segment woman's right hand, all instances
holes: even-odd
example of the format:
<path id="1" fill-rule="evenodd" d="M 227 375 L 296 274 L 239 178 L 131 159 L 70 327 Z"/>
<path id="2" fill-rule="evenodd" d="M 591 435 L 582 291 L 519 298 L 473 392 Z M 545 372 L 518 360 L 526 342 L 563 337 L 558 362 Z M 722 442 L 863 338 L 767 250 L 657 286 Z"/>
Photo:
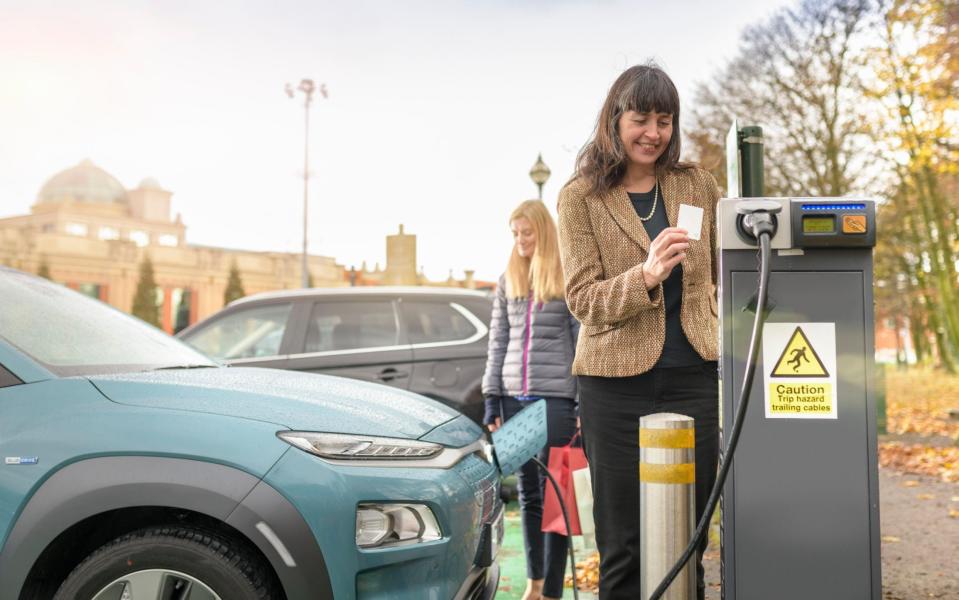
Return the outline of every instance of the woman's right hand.
<path id="1" fill-rule="evenodd" d="M 686 250 L 689 246 L 689 241 L 686 230 L 674 227 L 664 228 L 660 233 L 651 243 L 648 256 L 643 266 L 644 281 L 647 289 L 651 289 L 662 283 L 670 274 L 673 268 L 686 257 Z"/>
<path id="2" fill-rule="evenodd" d="M 497 431 L 502 425 L 502 421 L 501 417 L 495 417 L 494 421 L 486 425 L 490 433 Z"/>

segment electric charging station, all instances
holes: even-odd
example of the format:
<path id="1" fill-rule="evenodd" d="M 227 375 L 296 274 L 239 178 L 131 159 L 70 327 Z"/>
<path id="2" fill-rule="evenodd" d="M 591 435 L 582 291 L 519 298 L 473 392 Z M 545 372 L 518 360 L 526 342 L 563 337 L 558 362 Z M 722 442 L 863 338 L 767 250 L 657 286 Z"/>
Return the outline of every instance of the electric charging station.
<path id="1" fill-rule="evenodd" d="M 722 562 L 723 596 L 726 600 L 880 600 L 881 578 L 876 418 L 873 382 L 874 355 L 872 250 L 876 236 L 875 201 L 864 199 L 834 198 L 748 198 L 723 198 L 718 206 L 719 279 L 722 421 L 724 438 L 731 430 L 744 384 L 753 381 L 746 364 L 755 366 L 755 384 L 750 387 L 741 435 L 724 489 L 722 509 Z M 756 257 L 760 244 L 750 231 L 756 219 L 763 220 L 771 231 L 761 259 Z M 751 335 L 756 322 L 757 301 L 763 305 L 762 344 L 750 357 Z M 765 293 L 757 297 L 757 282 L 764 259 L 769 272 Z"/>

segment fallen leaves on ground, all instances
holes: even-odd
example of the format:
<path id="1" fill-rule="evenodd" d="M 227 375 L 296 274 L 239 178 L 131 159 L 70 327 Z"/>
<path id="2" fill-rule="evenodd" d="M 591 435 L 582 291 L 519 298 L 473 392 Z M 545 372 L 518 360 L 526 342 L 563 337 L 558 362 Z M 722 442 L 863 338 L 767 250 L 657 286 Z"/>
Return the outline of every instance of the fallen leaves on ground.
<path id="1" fill-rule="evenodd" d="M 577 585 L 578 589 L 594 593 L 598 593 L 599 576 L 599 552 L 595 552 L 585 559 L 576 563 L 576 571 Z M 573 583 L 571 575 L 565 576 L 565 587 L 572 587 Z"/>
<path id="2" fill-rule="evenodd" d="M 886 428 L 890 434 L 917 434 L 923 436 L 943 436 L 959 440 L 959 421 L 950 416 L 950 412 L 959 409 L 959 377 L 922 369 L 915 369 L 906 371 L 888 371 L 886 378 L 887 419 Z"/>
<path id="3" fill-rule="evenodd" d="M 924 369 L 912 369 L 904 371 L 892 370 L 886 374 L 886 428 L 889 433 L 895 435 L 909 434 L 938 439 L 927 444 L 891 441 L 879 445 L 879 465 L 907 473 L 933 476 L 947 482 L 959 482 L 959 421 L 952 417 L 959 408 L 959 376 L 951 375 Z M 953 445 L 943 445 L 941 437 L 954 439 L 958 443 Z M 902 484 L 905 488 L 918 486 L 919 482 L 907 481 Z"/>
<path id="4" fill-rule="evenodd" d="M 879 445 L 879 463 L 881 467 L 890 468 L 909 473 L 933 476 L 947 482 L 959 482 L 959 447 L 935 447 L 918 444 L 904 444 L 900 442 L 888 442 Z M 915 487 L 908 481 L 902 484 L 906 487 Z"/>
<path id="5" fill-rule="evenodd" d="M 882 536 L 882 541 L 888 543 L 897 543 L 901 541 L 899 537 L 888 535 L 884 536 Z"/>

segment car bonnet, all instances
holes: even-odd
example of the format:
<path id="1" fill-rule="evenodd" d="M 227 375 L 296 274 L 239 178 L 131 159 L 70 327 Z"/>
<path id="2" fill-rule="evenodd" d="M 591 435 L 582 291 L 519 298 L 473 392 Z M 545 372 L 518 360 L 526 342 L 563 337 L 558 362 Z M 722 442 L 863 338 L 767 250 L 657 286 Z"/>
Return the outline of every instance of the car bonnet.
<path id="1" fill-rule="evenodd" d="M 260 368 L 205 368 L 166 370 L 90 377 L 91 382 L 114 402 L 131 405 L 219 414 L 270 422 L 294 430 L 361 434 L 414 439 L 457 417 L 459 413 L 437 402 L 416 394 L 382 385 L 324 375 Z"/>

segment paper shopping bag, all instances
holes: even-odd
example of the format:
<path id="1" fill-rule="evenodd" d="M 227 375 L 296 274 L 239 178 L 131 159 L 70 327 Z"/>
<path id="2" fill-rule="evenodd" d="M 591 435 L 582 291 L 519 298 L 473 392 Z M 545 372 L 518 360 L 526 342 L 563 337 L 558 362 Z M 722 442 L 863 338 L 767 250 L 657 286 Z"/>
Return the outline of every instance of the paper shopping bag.
<path id="1" fill-rule="evenodd" d="M 593 498 L 591 484 L 591 475 L 589 467 L 573 470 L 573 475 L 576 503 L 582 536 L 592 536 L 595 532 L 595 528 L 593 516 Z"/>
<path id="2" fill-rule="evenodd" d="M 581 469 L 588 465 L 585 454 L 582 448 L 572 446 L 572 440 L 570 445 L 550 448 L 548 470 L 558 484 L 568 514 L 572 535 L 581 535 L 580 521 L 577 508 L 573 475 L 573 471 Z M 544 500 L 542 531 L 570 535 L 567 531 L 561 506 L 556 491 L 551 483 L 547 481 Z"/>

